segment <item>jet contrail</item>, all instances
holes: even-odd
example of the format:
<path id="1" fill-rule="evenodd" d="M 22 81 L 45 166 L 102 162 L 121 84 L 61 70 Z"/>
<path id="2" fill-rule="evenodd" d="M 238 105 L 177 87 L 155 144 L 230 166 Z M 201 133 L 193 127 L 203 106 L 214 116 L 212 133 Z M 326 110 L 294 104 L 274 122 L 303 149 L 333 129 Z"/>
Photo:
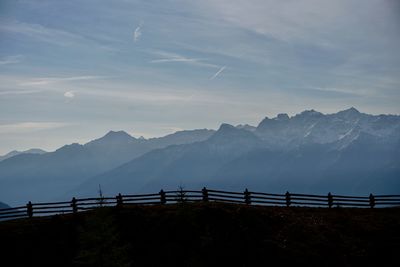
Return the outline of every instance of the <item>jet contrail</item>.
<path id="1" fill-rule="evenodd" d="M 211 80 L 215 79 L 222 71 L 225 71 L 223 70 L 227 67 L 225 66 L 221 67 L 210 79 Z"/>

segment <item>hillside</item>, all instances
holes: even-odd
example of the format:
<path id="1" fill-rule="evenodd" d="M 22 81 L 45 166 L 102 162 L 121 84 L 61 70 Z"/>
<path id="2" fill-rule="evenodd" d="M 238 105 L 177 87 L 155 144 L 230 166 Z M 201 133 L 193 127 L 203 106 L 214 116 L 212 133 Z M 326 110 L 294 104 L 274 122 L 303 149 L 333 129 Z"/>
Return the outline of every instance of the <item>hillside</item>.
<path id="1" fill-rule="evenodd" d="M 210 203 L 206 203 L 158 206 L 140 206 L 126 207 L 121 210 L 102 208 L 91 212 L 68 215 L 1 222 L 0 227 L 2 262 L 11 262 L 16 266 L 214 266 L 266 266 L 271 264 L 284 266 L 302 264 L 309 266 L 359 266 L 363 265 L 394 266 L 400 246 L 400 209 L 329 209 L 305 208 L 264 207 Z"/>

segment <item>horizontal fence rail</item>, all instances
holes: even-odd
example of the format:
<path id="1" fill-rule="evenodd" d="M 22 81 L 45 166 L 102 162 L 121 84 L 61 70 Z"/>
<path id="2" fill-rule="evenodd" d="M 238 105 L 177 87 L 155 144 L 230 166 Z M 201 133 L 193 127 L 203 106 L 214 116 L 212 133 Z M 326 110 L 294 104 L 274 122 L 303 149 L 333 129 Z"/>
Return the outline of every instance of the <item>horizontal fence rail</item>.
<path id="1" fill-rule="evenodd" d="M 74 213 L 91 210 L 101 207 L 113 207 L 120 208 L 124 206 L 135 205 L 147 205 L 168 204 L 192 202 L 218 202 L 251 205 L 280 206 L 286 206 L 325 207 L 329 208 L 336 207 L 354 207 L 363 208 L 367 207 L 371 208 L 378 207 L 400 207 L 400 195 L 384 195 L 354 196 L 334 195 L 330 193 L 323 195 L 299 194 L 286 192 L 285 194 L 273 194 L 261 192 L 253 192 L 246 189 L 242 192 L 225 191 L 208 189 L 204 187 L 202 190 L 186 190 L 166 191 L 162 190 L 158 193 L 148 194 L 124 195 L 119 194 L 115 197 L 81 198 L 73 198 L 69 201 L 46 203 L 33 203 L 29 202 L 24 206 L 0 209 L 0 220 L 24 218 L 30 218 L 34 216 L 44 216 L 60 214 Z"/>

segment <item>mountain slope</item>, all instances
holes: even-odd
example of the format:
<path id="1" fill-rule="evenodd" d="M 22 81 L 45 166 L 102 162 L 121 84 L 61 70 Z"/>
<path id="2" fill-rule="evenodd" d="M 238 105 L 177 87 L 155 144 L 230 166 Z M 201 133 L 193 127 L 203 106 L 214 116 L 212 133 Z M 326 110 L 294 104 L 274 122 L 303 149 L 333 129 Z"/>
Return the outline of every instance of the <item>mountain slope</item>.
<path id="1" fill-rule="evenodd" d="M 325 144 L 340 141 L 343 147 L 352 142 L 361 132 L 382 138 L 389 136 L 400 129 L 400 117 L 393 115 L 381 115 L 375 116 L 361 113 L 354 108 L 351 108 L 337 113 L 325 115 L 319 112 L 312 110 L 306 111 L 289 118 L 288 114 L 280 114 L 275 118 L 270 119 L 266 118 L 258 125 L 255 134 L 272 146 L 282 149 L 291 149 L 299 145 L 306 143 L 310 143 Z"/>
<path id="2" fill-rule="evenodd" d="M 183 145 L 176 145 L 165 148 L 152 151 L 117 168 L 95 177 L 89 180 L 70 193 L 81 195 L 94 195 L 99 184 L 101 184 L 106 194 L 115 194 L 121 192 L 129 193 L 141 191 L 158 190 L 162 187 L 165 188 L 174 188 L 180 184 L 187 186 L 192 185 L 200 186 L 203 180 L 213 175 L 220 166 L 240 155 L 258 147 L 262 145 L 262 141 L 252 133 L 242 129 L 238 129 L 228 124 L 223 124 L 218 131 L 213 134 L 210 138 L 204 141 Z"/>
<path id="3" fill-rule="evenodd" d="M 224 185 L 236 191 L 245 186 L 255 190 L 275 192 L 282 192 L 289 191 L 306 193 L 311 192 L 325 194 L 330 191 L 339 194 L 367 195 L 371 193 L 390 194 L 399 193 L 400 183 L 400 147 L 398 141 L 384 143 L 369 136 L 358 139 L 342 150 L 333 149 L 337 144 L 308 144 L 289 151 L 278 151 L 264 150 L 254 151 L 236 159 L 221 168 L 207 184 L 217 187 Z"/>
<path id="4" fill-rule="evenodd" d="M 92 141 L 84 145 L 76 144 L 66 145 L 53 152 L 42 154 L 24 154 L 18 155 L 0 162 L 0 194 L 4 200 L 11 204 L 21 203 L 21 201 L 45 201 L 58 198 L 87 179 L 91 177 L 116 167 L 154 149 L 168 146 L 176 143 L 183 144 L 195 140 L 201 141 L 209 137 L 213 131 L 205 130 L 197 130 L 180 132 L 165 137 L 146 140 L 134 138 L 124 132 L 110 132 L 101 138 Z"/>
<path id="5" fill-rule="evenodd" d="M 314 111 L 306 111 L 292 117 L 282 114 L 272 119 L 265 118 L 256 129 L 242 127 L 235 127 L 225 124 L 206 141 L 180 146 L 175 146 L 153 151 L 112 170 L 90 179 L 78 187 L 76 194 L 95 195 L 96 185 L 100 184 L 108 194 L 151 191 L 182 186 L 199 188 L 203 186 L 240 190 L 246 187 L 256 190 L 283 192 L 287 190 L 301 192 L 326 193 L 330 191 L 345 194 L 396 193 L 400 187 L 400 121 L 399 116 L 385 115 L 374 116 L 361 113 L 353 108 L 341 112 L 327 115 Z"/>
<path id="6" fill-rule="evenodd" d="M 35 149 L 31 149 L 24 151 L 20 151 L 14 150 L 2 156 L 0 156 L 0 161 L 10 158 L 17 155 L 24 154 L 42 154 L 47 153 L 47 152 L 41 149 L 37 149 L 33 148 Z"/>

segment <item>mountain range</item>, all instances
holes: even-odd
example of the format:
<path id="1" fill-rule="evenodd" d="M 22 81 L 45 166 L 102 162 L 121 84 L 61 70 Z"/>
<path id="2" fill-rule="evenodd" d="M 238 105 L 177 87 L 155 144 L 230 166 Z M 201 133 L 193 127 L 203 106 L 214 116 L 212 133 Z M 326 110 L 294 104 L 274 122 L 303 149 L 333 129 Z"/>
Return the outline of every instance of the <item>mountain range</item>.
<path id="1" fill-rule="evenodd" d="M 198 130 L 186 131 L 180 131 L 173 134 L 158 138 L 145 139 L 141 138 L 135 138 L 122 131 L 110 131 L 105 136 L 82 145 L 76 143 L 64 146 L 53 152 L 49 152 L 44 154 L 20 154 L 4 160 L 0 162 L 0 199 L 12 205 L 28 200 L 35 201 L 48 201 L 64 197 L 64 194 L 76 187 L 90 177 L 100 174 L 138 157 L 152 150 L 159 148 L 163 148 L 173 144 L 183 144 L 207 139 L 214 131 L 203 129 Z"/>
<path id="2" fill-rule="evenodd" d="M 339 194 L 400 193 L 400 115 L 372 115 L 361 113 L 355 107 L 332 114 L 323 114 L 314 110 L 308 110 L 290 117 L 286 114 L 279 114 L 273 118 L 266 117 L 256 126 L 222 124 L 218 130 L 201 130 L 183 131 L 160 138 L 146 139 L 137 139 L 124 132 L 110 132 L 103 137 L 83 145 L 75 144 L 65 146 L 55 151 L 42 154 L 22 154 L 0 161 L 0 200 L 13 205 L 29 200 L 36 201 L 43 201 L 74 196 L 93 196 L 97 194 L 99 183 L 106 195 L 125 193 L 153 192 L 162 189 L 176 189 L 179 185 L 188 188 L 200 188 L 205 186 L 233 190 L 242 190 L 246 187 L 254 191 L 279 192 L 335 193 Z"/>
<path id="3" fill-rule="evenodd" d="M 41 149 L 39 149 L 33 148 L 35 149 L 31 149 L 24 151 L 20 151 L 14 150 L 2 156 L 0 156 L 0 161 L 5 160 L 5 159 L 13 157 L 17 155 L 24 154 L 43 154 L 47 152 Z"/>

